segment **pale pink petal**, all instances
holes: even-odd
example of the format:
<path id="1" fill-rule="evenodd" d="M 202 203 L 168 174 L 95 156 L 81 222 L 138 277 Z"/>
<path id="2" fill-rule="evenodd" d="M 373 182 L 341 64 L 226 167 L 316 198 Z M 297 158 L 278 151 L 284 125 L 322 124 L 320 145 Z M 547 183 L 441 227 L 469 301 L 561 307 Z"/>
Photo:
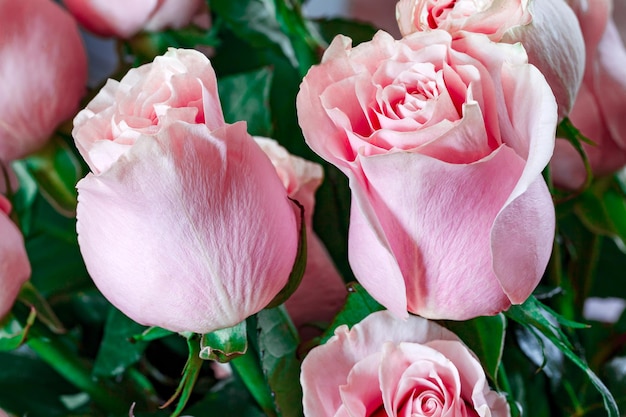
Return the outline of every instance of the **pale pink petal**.
<path id="1" fill-rule="evenodd" d="M 24 157 L 42 147 L 57 127 L 76 112 L 80 100 L 84 93 L 87 79 L 87 62 L 85 50 L 76 24 L 70 15 L 52 0 L 26 0 L 20 1 L 0 0 L 0 11 L 0 80 L 4 80 L 0 97 L 0 160 L 7 162 Z"/>
<path id="2" fill-rule="evenodd" d="M 15 225 L 8 216 L 10 212 L 11 206 L 7 199 L 0 194 L 0 236 L 3 236 L 0 240 L 0 319 L 6 315 L 10 310 L 14 302 L 23 283 L 29 279 L 31 273 L 31 269 L 24 245 L 23 236 Z"/>
<path id="3" fill-rule="evenodd" d="M 205 11 L 206 3 L 202 0 L 162 0 L 160 5 L 142 28 L 149 31 L 159 31 L 168 28 L 179 29 L 189 24 L 195 16 Z"/>
<path id="4" fill-rule="evenodd" d="M 79 201 L 77 212 L 79 244 L 89 272 L 99 289 L 116 307 L 140 324 L 164 327 L 170 330 L 203 333 L 235 324 L 266 306 L 285 284 L 294 262 L 297 244 L 297 227 L 292 205 L 269 160 L 246 132 L 244 122 L 209 132 L 206 126 L 173 123 L 153 137 L 143 136 L 105 172 L 97 176 L 91 174 L 78 183 Z"/>
<path id="5" fill-rule="evenodd" d="M 159 0 L 62 0 L 65 5 L 79 22 L 88 30 L 100 36 L 113 36 L 125 38 L 130 37 L 141 30 L 148 20 L 151 15 L 158 8 Z"/>

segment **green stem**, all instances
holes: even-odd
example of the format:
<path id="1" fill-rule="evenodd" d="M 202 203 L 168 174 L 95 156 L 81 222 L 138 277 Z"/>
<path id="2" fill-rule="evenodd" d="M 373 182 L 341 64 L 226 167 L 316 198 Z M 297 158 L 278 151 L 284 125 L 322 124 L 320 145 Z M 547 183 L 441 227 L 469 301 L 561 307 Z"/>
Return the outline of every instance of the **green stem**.
<path id="1" fill-rule="evenodd" d="M 234 369 L 241 378 L 251 394 L 268 417 L 277 417 L 274 402 L 265 377 L 257 360 L 254 355 L 253 350 L 249 347 L 247 353 L 232 360 L 230 363 Z"/>
<path id="2" fill-rule="evenodd" d="M 39 332 L 40 328 L 38 325 L 38 332 L 31 332 L 28 339 L 27 344 L 30 348 L 38 354 L 40 358 L 47 363 L 66 379 L 78 388 L 86 392 L 95 403 L 104 410 L 114 413 L 127 413 L 131 405 L 121 400 L 119 395 L 115 395 L 111 391 L 97 383 L 92 377 L 90 371 L 84 362 L 80 360 L 76 354 L 67 348 L 67 346 L 60 340 L 60 336 L 52 335 L 44 337 L 34 334 Z"/>

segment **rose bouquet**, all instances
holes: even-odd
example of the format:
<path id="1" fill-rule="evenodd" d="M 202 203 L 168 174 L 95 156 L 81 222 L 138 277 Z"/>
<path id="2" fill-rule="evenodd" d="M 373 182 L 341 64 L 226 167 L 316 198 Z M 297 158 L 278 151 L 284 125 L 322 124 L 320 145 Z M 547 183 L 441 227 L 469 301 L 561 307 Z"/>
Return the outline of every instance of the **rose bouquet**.
<path id="1" fill-rule="evenodd" d="M 354 16 L 312 18 L 306 2 L 269 0 L 109 1 L 0 0 L 0 416 L 84 416 L 401 417 L 626 416 L 626 189 L 626 52 L 618 24 L 623 7 L 610 0 L 394 0 L 368 3 L 371 22 L 356 20 Z M 375 28 L 396 18 L 391 33 Z"/>

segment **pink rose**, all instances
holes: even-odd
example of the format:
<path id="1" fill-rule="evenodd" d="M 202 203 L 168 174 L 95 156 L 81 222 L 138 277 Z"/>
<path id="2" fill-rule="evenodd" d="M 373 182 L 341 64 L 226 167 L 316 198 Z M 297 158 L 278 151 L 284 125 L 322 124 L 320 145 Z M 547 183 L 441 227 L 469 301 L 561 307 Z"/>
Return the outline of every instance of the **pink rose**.
<path id="1" fill-rule="evenodd" d="M 563 0 L 401 0 L 396 4 L 398 24 L 403 35 L 407 35 L 416 31 L 427 31 L 435 29 L 443 29 L 455 35 L 462 31 L 487 34 L 494 42 L 522 43 L 526 49 L 529 57 L 529 62 L 537 66 L 545 76 L 554 92 L 559 106 L 559 116 L 564 117 L 571 109 L 581 82 L 584 69 L 584 44 L 579 26 L 575 16 Z"/>
<path id="2" fill-rule="evenodd" d="M 168 28 L 178 29 L 189 24 L 193 18 L 206 12 L 206 6 L 203 0 L 62 0 L 66 7 L 86 29 L 100 36 L 128 38 L 142 30 L 159 31 Z"/>
<path id="3" fill-rule="evenodd" d="M 486 417 L 506 417 L 510 415 L 508 404 L 503 396 L 490 389 L 480 362 L 458 337 L 443 327 L 419 317 L 411 316 L 406 320 L 401 320 L 384 311 L 372 314 L 349 330 L 345 325 L 336 329 L 335 334 L 327 343 L 311 350 L 303 361 L 301 379 L 304 395 L 304 415 L 314 417 L 364 416 L 402 416 L 463 417 L 467 416 Z"/>
<path id="4" fill-rule="evenodd" d="M 287 309 L 294 323 L 298 328 L 303 340 L 307 340 L 317 335 L 314 328 L 309 326 L 312 323 L 321 321 L 330 322 L 344 304 L 347 292 L 344 282 L 335 267 L 326 249 L 312 228 L 312 218 L 315 201 L 315 192 L 322 182 L 323 178 L 323 170 L 320 165 L 290 154 L 274 140 L 266 138 L 254 137 L 257 142 L 272 162 L 287 191 L 289 197 L 296 200 L 304 206 L 305 221 L 307 228 L 307 263 L 305 272 L 300 285 L 296 291 L 285 303 Z"/>
<path id="5" fill-rule="evenodd" d="M 285 285 L 294 263 L 298 241 L 298 227 L 293 207 L 270 161 L 246 131 L 245 123 L 224 126 L 212 131 L 205 125 L 173 121 L 153 136 L 142 135 L 107 169 L 97 174 L 90 174 L 78 183 L 77 229 L 79 245 L 89 273 L 102 294 L 122 312 L 140 324 L 162 327 L 169 330 L 203 333 L 234 325 L 264 308 Z"/>
<path id="6" fill-rule="evenodd" d="M 77 229 L 79 245 L 89 272 L 101 292 L 119 309 L 135 321 L 172 330 L 205 333 L 235 324 L 264 308 L 285 285 L 294 263 L 298 241 L 298 229 L 295 208 L 269 159 L 246 131 L 245 123 L 225 125 L 218 98 L 215 75 L 206 57 L 195 51 L 170 50 L 165 56 L 129 72 L 119 83 L 110 81 L 85 109 L 76 116 L 73 133 L 77 146 L 94 172 L 78 183 Z"/>
<path id="7" fill-rule="evenodd" d="M 128 150 L 140 135 L 155 135 L 169 121 L 184 121 L 190 123 L 204 123 L 212 130 L 225 124 L 218 95 L 216 77 L 208 58 L 197 50 L 171 49 L 166 54 L 155 58 L 154 62 L 130 70 L 119 82 L 110 79 L 84 110 L 78 113 L 74 120 L 73 134 L 79 151 L 93 172 L 98 173 L 107 169 L 117 158 Z"/>
<path id="8" fill-rule="evenodd" d="M 601 176 L 611 174 L 626 165 L 626 71 L 626 49 L 610 13 L 612 2 L 607 0 L 594 2 L 592 8 L 585 2 L 572 0 L 571 3 L 580 20 L 586 43 L 586 69 L 582 86 L 570 115 L 571 122 L 587 137 L 596 143 L 596 147 L 583 144 L 595 176 Z M 555 184 L 568 189 L 579 188 L 585 181 L 586 173 L 581 157 L 567 141 L 558 139 L 551 165 Z"/>
<path id="9" fill-rule="evenodd" d="M 18 229 L 8 216 L 11 210 L 11 206 L 8 200 L 2 195 L 0 195 L 0 236 L 3 236 L 0 240 L 0 319 L 6 315 L 10 310 L 16 298 L 23 283 L 29 279 L 31 272 L 31 267 L 26 252 L 22 235 Z"/>
<path id="10" fill-rule="evenodd" d="M 76 24 L 70 15 L 51 0 L 0 0 L 0 78 L 3 82 L 0 97 L 0 159 L 5 162 L 24 157 L 42 147 L 60 123 L 71 117 L 77 109 L 80 100 L 85 91 L 87 76 L 87 64 L 85 51 Z"/>
<path id="11" fill-rule="evenodd" d="M 463 320 L 476 316 L 493 314 L 526 300 L 540 280 L 550 256 L 555 224 L 553 203 L 541 173 L 552 155 L 557 117 L 556 102 L 542 74 L 528 62 L 521 46 L 493 43 L 484 35 L 468 34 L 454 41 L 446 31 L 417 32 L 398 41 L 381 31 L 370 41 L 351 48 L 350 39 L 338 35 L 325 53 L 320 65 L 312 67 L 304 79 L 297 99 L 299 122 L 310 148 L 348 175 L 352 196 L 349 242 L 349 260 L 356 277 L 373 297 L 398 316 L 407 317 L 407 310 L 425 317 Z"/>

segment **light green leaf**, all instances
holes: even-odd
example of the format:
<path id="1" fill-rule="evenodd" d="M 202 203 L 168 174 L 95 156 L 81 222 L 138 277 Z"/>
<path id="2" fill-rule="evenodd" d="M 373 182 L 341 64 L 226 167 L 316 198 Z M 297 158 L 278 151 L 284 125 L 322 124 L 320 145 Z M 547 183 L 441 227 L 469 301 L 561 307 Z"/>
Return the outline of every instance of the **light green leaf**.
<path id="1" fill-rule="evenodd" d="M 205 360 L 215 360 L 222 363 L 226 363 L 233 359 L 246 353 L 248 347 L 246 329 L 246 322 L 243 321 L 233 327 L 222 329 L 203 335 L 200 342 L 200 350 L 199 357 Z"/>
<path id="2" fill-rule="evenodd" d="M 26 321 L 25 325 L 23 325 L 10 313 L 0 321 L 0 351 L 8 351 L 16 349 L 23 344 L 27 336 L 29 328 L 33 325 L 37 314 L 37 311 L 32 307 L 30 313 Z"/>

